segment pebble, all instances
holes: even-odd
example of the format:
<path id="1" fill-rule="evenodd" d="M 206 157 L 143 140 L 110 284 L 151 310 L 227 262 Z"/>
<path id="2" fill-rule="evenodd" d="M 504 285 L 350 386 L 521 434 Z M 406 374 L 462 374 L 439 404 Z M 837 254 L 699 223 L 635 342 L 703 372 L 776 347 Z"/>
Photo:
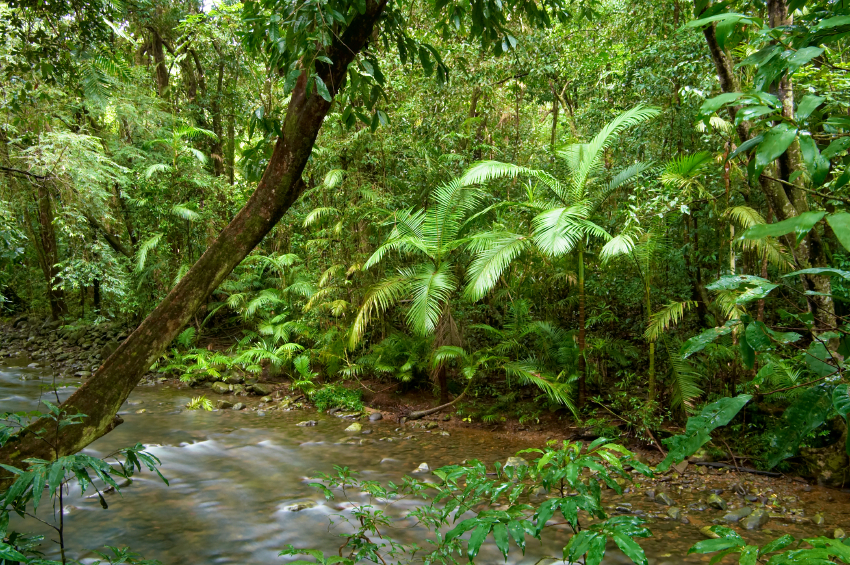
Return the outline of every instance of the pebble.
<path id="1" fill-rule="evenodd" d="M 682 516 L 681 515 L 681 509 L 677 507 L 673 506 L 674 507 L 670 507 L 667 511 L 667 516 L 674 520 L 680 520 Z"/>
<path id="2" fill-rule="evenodd" d="M 381 413 L 380 412 L 376 412 L 369 415 L 369 421 L 379 421 L 383 419 L 383 417 Z"/>
<path id="3" fill-rule="evenodd" d="M 291 505 L 286 507 L 285 510 L 292 512 L 298 512 L 302 510 L 312 508 L 317 505 L 313 502 L 302 502 L 304 503 L 299 503 Z"/>
<path id="4" fill-rule="evenodd" d="M 753 509 L 749 507 L 742 507 L 742 508 L 732 511 L 723 516 L 723 521 L 730 523 L 736 523 L 748 516 L 753 512 Z"/>
<path id="5" fill-rule="evenodd" d="M 843 529 L 839 527 L 834 530 L 833 534 L 833 538 L 836 539 L 842 539 L 842 540 L 847 537 L 846 533 Z"/>
<path id="6" fill-rule="evenodd" d="M 430 472 L 430 468 L 428 464 L 423 462 L 417 467 L 418 468 L 412 472 L 416 473 L 425 473 Z"/>
<path id="7" fill-rule="evenodd" d="M 711 507 L 716 509 L 725 511 L 727 509 L 727 505 L 726 501 L 721 498 L 717 493 L 713 493 L 706 499 L 706 503 Z"/>
<path id="8" fill-rule="evenodd" d="M 308 427 L 315 426 L 319 423 L 318 422 L 314 420 L 310 420 L 306 421 L 303 421 L 296 424 L 296 426 L 301 427 Z"/>
<path id="9" fill-rule="evenodd" d="M 759 529 L 768 522 L 770 518 L 767 512 L 763 509 L 754 509 L 752 513 L 743 520 L 742 525 L 745 529 L 750 530 Z"/>
<path id="10" fill-rule="evenodd" d="M 675 503 L 670 495 L 665 492 L 660 492 L 656 494 L 654 499 L 656 503 L 660 504 L 664 506 L 673 506 Z"/>
<path id="11" fill-rule="evenodd" d="M 355 422 L 350 425 L 344 430 L 346 432 L 357 433 L 361 432 L 362 428 L 361 424 L 357 422 Z"/>
<path id="12" fill-rule="evenodd" d="M 239 402 L 239 403 L 234 404 L 232 407 L 233 410 L 238 410 L 236 411 L 242 410 L 246 407 L 244 403 Z"/>

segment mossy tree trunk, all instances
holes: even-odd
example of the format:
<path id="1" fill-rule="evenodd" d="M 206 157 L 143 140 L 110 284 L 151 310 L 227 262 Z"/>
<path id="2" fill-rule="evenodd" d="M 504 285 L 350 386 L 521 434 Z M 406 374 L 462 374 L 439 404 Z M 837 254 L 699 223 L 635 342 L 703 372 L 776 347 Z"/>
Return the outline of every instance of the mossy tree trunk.
<path id="1" fill-rule="evenodd" d="M 55 423 L 47 419 L 38 420 L 0 450 L 0 462 L 16 464 L 26 458 L 35 457 L 49 460 L 78 451 L 109 431 L 120 422 L 117 411 L 145 373 L 215 289 L 270 231 L 304 190 L 302 174 L 322 124 L 332 104 L 315 93 L 307 94 L 306 77 L 303 73 L 292 94 L 277 142 L 265 173 L 248 202 L 188 272 L 155 309 L 104 363 L 98 371 L 61 406 L 66 413 L 88 415 L 83 424 L 65 427 L 60 435 L 56 434 Z M 365 13 L 358 15 L 328 50 L 327 55 L 334 63 L 316 63 L 316 71 L 334 95 L 345 82 L 347 67 L 369 38 L 386 4 L 386 0 L 367 1 Z M 52 445 L 39 438 L 59 436 L 58 445 Z"/>

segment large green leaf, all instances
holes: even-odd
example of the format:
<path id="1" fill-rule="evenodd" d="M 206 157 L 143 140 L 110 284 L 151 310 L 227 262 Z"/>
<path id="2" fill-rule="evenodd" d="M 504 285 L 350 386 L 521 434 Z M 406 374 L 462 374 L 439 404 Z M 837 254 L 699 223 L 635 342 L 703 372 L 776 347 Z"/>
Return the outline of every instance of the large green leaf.
<path id="1" fill-rule="evenodd" d="M 655 469 L 660 472 L 665 472 L 672 465 L 680 462 L 697 451 L 701 447 L 711 439 L 710 433 L 718 427 L 727 425 L 751 399 L 751 395 L 743 394 L 733 398 L 723 398 L 704 407 L 699 415 L 688 418 L 685 434 L 677 435 L 665 440 L 664 443 L 670 448 L 666 457 Z"/>
<path id="2" fill-rule="evenodd" d="M 828 216 L 826 220 L 838 240 L 846 250 L 850 250 L 850 213 L 840 212 Z"/>
<path id="3" fill-rule="evenodd" d="M 798 105 L 796 115 L 797 120 L 804 120 L 809 117 L 814 110 L 822 103 L 823 103 L 826 98 L 810 94 L 805 96 L 804 96 Z"/>
<path id="4" fill-rule="evenodd" d="M 785 412 L 780 423 L 770 435 L 769 444 L 772 450 L 767 460 L 768 468 L 772 468 L 781 461 L 795 454 L 799 445 L 806 436 L 823 424 L 832 406 L 831 395 L 833 387 L 826 385 L 818 385 L 803 392 Z"/>
<path id="5" fill-rule="evenodd" d="M 820 152 L 813 138 L 809 135 L 800 135 L 799 142 L 802 156 L 813 185 L 816 187 L 823 185 L 829 172 L 830 166 L 830 162 Z"/>
<path id="6" fill-rule="evenodd" d="M 850 386 L 846 384 L 841 384 L 834 389 L 832 400 L 833 406 L 837 413 L 844 417 L 847 428 L 850 431 Z M 848 432 L 846 442 L 846 451 L 850 456 L 850 434 Z"/>
<path id="7" fill-rule="evenodd" d="M 738 100 L 744 93 L 723 93 L 704 102 L 700 109 L 700 116 L 709 116 L 727 104 Z"/>
<path id="8" fill-rule="evenodd" d="M 823 268 L 810 268 L 792 272 L 783 276 L 783 278 L 807 274 L 818 275 L 830 275 L 839 276 L 847 280 L 850 280 L 850 272 L 838 269 L 825 267 Z"/>
<path id="9" fill-rule="evenodd" d="M 728 335 L 732 330 L 732 326 L 728 322 L 724 326 L 712 328 L 706 330 L 700 334 L 691 338 L 685 342 L 680 350 L 680 354 L 684 359 L 704 349 L 708 344 L 712 343 L 721 336 Z"/>
<path id="10" fill-rule="evenodd" d="M 805 236 L 825 215 L 825 211 L 810 211 L 777 223 L 771 224 L 761 224 L 753 226 L 746 231 L 741 238 L 753 240 L 762 239 L 766 237 L 779 237 L 790 233 L 794 233 L 798 244 Z"/>
<path id="11" fill-rule="evenodd" d="M 797 129 L 791 125 L 783 122 L 775 126 L 765 134 L 764 140 L 758 147 L 755 154 L 755 162 L 754 167 L 755 177 L 758 178 L 764 169 L 783 154 L 790 147 L 797 135 Z"/>
<path id="12" fill-rule="evenodd" d="M 832 375 L 836 372 L 836 368 L 830 364 L 832 357 L 826 348 L 821 342 L 815 341 L 809 347 L 806 353 L 805 359 L 808 367 L 815 374 L 820 377 Z"/>

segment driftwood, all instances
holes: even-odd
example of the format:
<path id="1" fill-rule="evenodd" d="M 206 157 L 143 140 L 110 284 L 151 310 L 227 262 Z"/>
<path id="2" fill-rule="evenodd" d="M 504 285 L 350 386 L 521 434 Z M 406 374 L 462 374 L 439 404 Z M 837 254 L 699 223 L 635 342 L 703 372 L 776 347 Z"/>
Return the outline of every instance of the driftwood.
<path id="1" fill-rule="evenodd" d="M 472 383 L 471 380 L 462 393 L 453 400 L 449 402 L 430 409 L 410 412 L 409 414 L 405 415 L 403 419 L 406 421 L 419 419 L 438 412 L 453 405 L 464 398 Z"/>
<path id="2" fill-rule="evenodd" d="M 727 463 L 709 462 L 695 462 L 694 465 L 706 466 L 715 468 L 732 469 L 737 471 L 773 477 L 781 477 L 783 474 L 773 472 L 763 471 L 752 468 L 732 465 Z"/>

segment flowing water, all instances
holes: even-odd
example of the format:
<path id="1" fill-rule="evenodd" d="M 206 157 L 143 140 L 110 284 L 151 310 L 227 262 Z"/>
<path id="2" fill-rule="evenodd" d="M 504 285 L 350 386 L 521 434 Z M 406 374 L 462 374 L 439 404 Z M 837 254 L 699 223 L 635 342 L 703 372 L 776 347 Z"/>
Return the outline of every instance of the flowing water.
<path id="1" fill-rule="evenodd" d="M 480 431 L 456 430 L 449 436 L 402 428 L 387 420 L 362 425 L 370 434 L 358 435 L 355 443 L 345 431 L 350 421 L 306 411 L 263 413 L 252 411 L 188 411 L 184 407 L 194 391 L 159 387 L 138 387 L 120 413 L 126 422 L 90 446 L 86 453 L 102 456 L 139 441 L 164 462 L 161 470 L 171 483 L 168 487 L 148 471 L 141 474 L 119 494 L 106 495 L 110 508 L 103 510 L 97 498 L 70 497 L 66 511 L 66 537 L 72 556 L 92 557 L 92 551 L 106 545 L 129 546 L 148 558 L 167 563 L 284 563 L 278 552 L 287 544 L 335 553 L 343 542 L 339 535 L 349 531 L 336 515 L 347 515 L 341 500 L 327 501 L 308 483 L 317 472 L 331 473 L 335 464 L 360 470 L 365 478 L 385 482 L 399 479 L 425 462 L 432 468 L 476 457 L 489 464 L 527 447 Z M 692 543 L 704 539 L 698 527 L 712 524 L 724 514 L 719 511 L 687 511 L 687 505 L 704 499 L 708 488 L 726 488 L 723 497 L 740 507 L 743 500 L 732 492 L 734 482 L 777 502 L 792 495 L 800 512 L 770 522 L 764 531 L 744 533 L 759 543 L 788 532 L 799 537 L 828 534 L 838 525 L 850 530 L 850 506 L 847 494 L 818 489 L 805 492 L 799 484 L 734 474 L 697 475 L 692 469 L 682 477 L 668 476 L 664 485 L 688 518 L 689 524 L 667 518 L 667 509 L 647 499 L 645 489 L 659 485 L 638 484 L 622 497 L 612 494 L 605 499 L 614 512 L 636 512 L 650 518 L 654 538 L 640 541 L 655 565 L 702 561 L 700 556 L 683 557 Z M 33 410 L 40 396 L 55 401 L 54 393 L 41 390 L 52 381 L 42 370 L 9 360 L 0 370 L 0 411 Z M 511 562 L 535 564 L 544 555 L 557 555 L 569 536 L 562 527 L 554 527 L 543 545 L 531 541 L 525 558 L 512 548 Z M 423 543 L 424 531 L 411 527 L 394 534 L 399 541 Z M 478 563 L 503 562 L 493 545 L 485 545 Z M 629 562 L 611 547 L 605 563 Z M 24 528 L 51 536 L 50 532 L 29 519 Z M 412 503 L 403 503 L 390 510 L 397 517 L 410 510 Z M 809 517 L 822 510 L 826 514 L 825 524 L 816 526 Z M 320 422 L 314 427 L 298 427 L 294 424 L 311 418 Z M 66 398 L 74 388 L 59 388 L 59 399 Z M 56 554 L 49 541 L 44 549 Z"/>

